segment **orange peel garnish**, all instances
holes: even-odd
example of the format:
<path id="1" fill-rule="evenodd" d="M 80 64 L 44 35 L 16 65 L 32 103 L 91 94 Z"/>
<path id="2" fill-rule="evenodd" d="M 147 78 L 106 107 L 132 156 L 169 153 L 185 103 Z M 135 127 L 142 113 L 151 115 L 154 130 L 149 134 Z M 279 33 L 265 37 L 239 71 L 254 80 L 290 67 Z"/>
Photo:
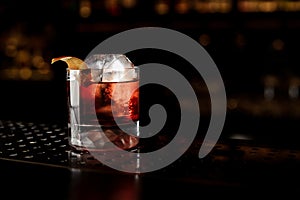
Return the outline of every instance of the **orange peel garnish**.
<path id="1" fill-rule="evenodd" d="M 73 70 L 77 70 L 86 69 L 88 68 L 86 63 L 82 60 L 79 58 L 72 56 L 63 56 L 55 58 L 54 57 L 51 61 L 51 65 L 52 64 L 58 61 L 65 61 L 63 62 L 67 63 L 68 68 Z"/>

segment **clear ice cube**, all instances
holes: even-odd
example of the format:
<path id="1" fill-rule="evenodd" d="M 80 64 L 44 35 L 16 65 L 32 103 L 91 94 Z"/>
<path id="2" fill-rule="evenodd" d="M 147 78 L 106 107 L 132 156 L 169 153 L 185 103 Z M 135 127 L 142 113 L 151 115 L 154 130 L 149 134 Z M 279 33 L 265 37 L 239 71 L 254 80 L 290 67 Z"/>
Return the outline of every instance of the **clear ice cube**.
<path id="1" fill-rule="evenodd" d="M 134 73 L 134 66 L 133 64 L 125 55 L 121 54 L 96 54 L 87 58 L 85 61 L 88 67 L 91 71 L 91 81 L 96 82 L 119 82 L 130 81 L 136 79 L 136 73 Z"/>

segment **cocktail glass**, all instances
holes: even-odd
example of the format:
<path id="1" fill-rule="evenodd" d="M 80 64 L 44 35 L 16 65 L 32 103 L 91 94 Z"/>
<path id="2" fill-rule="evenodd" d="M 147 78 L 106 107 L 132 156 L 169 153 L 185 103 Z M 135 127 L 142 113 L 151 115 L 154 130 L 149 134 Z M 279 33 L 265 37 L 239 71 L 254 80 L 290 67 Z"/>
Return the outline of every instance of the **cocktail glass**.
<path id="1" fill-rule="evenodd" d="M 88 68 L 82 69 L 67 69 L 67 85 L 69 116 L 69 141 L 71 146 L 78 150 L 98 151 L 114 149 L 114 148 L 129 149 L 136 147 L 139 141 L 138 137 L 139 133 L 139 68 L 133 65 L 125 55 L 117 54 L 99 54 L 87 59 L 86 62 Z"/>

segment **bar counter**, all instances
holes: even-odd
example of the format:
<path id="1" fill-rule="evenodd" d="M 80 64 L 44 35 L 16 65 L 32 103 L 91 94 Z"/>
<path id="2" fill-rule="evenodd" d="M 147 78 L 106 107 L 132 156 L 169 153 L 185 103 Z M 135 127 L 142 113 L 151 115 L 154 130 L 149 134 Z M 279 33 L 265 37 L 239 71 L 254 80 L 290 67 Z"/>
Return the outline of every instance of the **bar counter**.
<path id="1" fill-rule="evenodd" d="M 258 143 L 252 140 L 222 137 L 207 156 L 201 159 L 197 155 L 202 142 L 200 138 L 196 138 L 191 147 L 180 158 L 170 165 L 156 171 L 144 173 L 127 173 L 116 170 L 102 164 L 88 153 L 77 153 L 68 147 L 64 128 L 57 125 L 48 126 L 44 124 L 39 124 L 46 132 L 47 139 L 42 142 L 37 136 L 25 134 L 25 126 L 34 124 L 22 124 L 22 122 L 2 121 L 1 146 L 1 170 L 0 174 L 1 184 L 1 195 L 10 199 L 20 198 L 39 199 L 65 199 L 76 200 L 82 199 L 86 200 L 93 199 L 128 199 L 132 200 L 139 199 L 190 199 L 213 198 L 229 198 L 237 199 L 266 197 L 270 198 L 282 196 L 288 199 L 300 193 L 299 186 L 300 170 L 300 148 L 289 148 L 282 146 Z M 16 126 L 22 127 L 19 132 L 15 131 L 7 135 L 2 132 L 7 125 L 11 127 Z M 51 136 L 51 127 L 61 131 L 56 137 Z"/>

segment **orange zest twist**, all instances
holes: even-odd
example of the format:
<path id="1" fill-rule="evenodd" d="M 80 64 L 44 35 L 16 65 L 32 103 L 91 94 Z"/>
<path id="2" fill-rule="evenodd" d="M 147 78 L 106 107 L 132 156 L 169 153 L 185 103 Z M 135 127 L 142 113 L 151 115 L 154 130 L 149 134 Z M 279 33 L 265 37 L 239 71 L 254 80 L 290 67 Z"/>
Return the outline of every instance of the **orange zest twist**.
<path id="1" fill-rule="evenodd" d="M 63 56 L 55 58 L 54 57 L 51 61 L 51 65 L 52 64 L 58 61 L 63 61 L 67 63 L 69 69 L 76 70 L 86 69 L 88 68 L 86 63 L 82 60 L 79 58 L 71 56 Z"/>

